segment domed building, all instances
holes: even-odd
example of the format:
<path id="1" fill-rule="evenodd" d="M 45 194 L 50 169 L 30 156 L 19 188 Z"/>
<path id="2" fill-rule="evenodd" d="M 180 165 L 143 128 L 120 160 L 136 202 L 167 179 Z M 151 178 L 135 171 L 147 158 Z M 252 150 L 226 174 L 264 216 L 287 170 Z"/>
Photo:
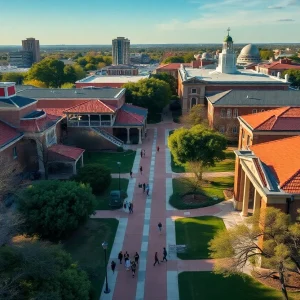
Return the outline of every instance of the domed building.
<path id="1" fill-rule="evenodd" d="M 237 64 L 243 66 L 255 63 L 260 63 L 261 61 L 260 54 L 258 49 L 255 45 L 251 44 L 247 44 L 241 51 L 240 54 L 237 59 Z"/>

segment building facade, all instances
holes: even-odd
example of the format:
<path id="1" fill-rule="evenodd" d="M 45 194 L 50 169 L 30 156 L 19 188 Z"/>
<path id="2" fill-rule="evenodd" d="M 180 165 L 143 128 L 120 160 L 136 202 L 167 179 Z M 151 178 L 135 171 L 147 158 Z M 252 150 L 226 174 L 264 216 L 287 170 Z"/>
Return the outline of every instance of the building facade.
<path id="1" fill-rule="evenodd" d="M 28 51 L 32 53 L 32 62 L 35 63 L 39 62 L 40 60 L 40 49 L 39 40 L 37 40 L 34 38 L 26 38 L 26 40 L 22 40 L 22 50 L 24 51 Z"/>
<path id="2" fill-rule="evenodd" d="M 10 52 L 9 55 L 9 62 L 11 66 L 15 66 L 19 68 L 29 68 L 32 66 L 33 60 L 32 52 L 30 51 L 16 51 L 14 52 Z"/>
<path id="3" fill-rule="evenodd" d="M 292 62 L 292 60 L 287 58 L 283 58 L 278 61 L 266 64 L 260 64 L 255 67 L 256 71 L 260 72 L 261 73 L 273 76 L 280 76 L 282 73 L 283 72 L 290 69 L 299 70 L 300 70 L 300 64 L 296 64 Z"/>
<path id="4" fill-rule="evenodd" d="M 112 40 L 112 51 L 113 65 L 125 65 L 130 63 L 130 40 L 124 37 L 116 37 L 118 38 Z"/>

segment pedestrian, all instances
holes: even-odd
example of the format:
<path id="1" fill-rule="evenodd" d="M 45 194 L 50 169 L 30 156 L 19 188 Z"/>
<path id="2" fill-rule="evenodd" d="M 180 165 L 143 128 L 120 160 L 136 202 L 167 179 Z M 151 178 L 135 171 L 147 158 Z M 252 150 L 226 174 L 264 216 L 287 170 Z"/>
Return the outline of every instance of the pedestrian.
<path id="1" fill-rule="evenodd" d="M 120 262 L 120 264 L 122 264 L 123 254 L 121 250 L 118 255 L 118 258 Z"/>
<path id="2" fill-rule="evenodd" d="M 114 275 L 115 267 L 116 267 L 116 263 L 113 261 L 111 261 L 111 269 Z"/>
<path id="3" fill-rule="evenodd" d="M 132 179 L 132 174 L 133 174 L 131 169 L 130 172 L 130 176 Z"/>
<path id="4" fill-rule="evenodd" d="M 143 169 L 141 165 L 140 168 L 140 172 L 142 176 L 142 174 Z"/>
<path id="5" fill-rule="evenodd" d="M 166 257 L 167 257 L 167 252 L 165 246 L 163 249 L 163 258 L 162 263 L 165 259 L 166 263 L 168 261 Z"/>
<path id="6" fill-rule="evenodd" d="M 160 264 L 159 261 L 158 256 L 158 252 L 155 252 L 155 261 L 153 265 L 154 267 L 156 264 L 156 263 Z"/>
<path id="7" fill-rule="evenodd" d="M 161 147 L 157 146 L 157 152 L 159 152 L 160 148 Z"/>
<path id="8" fill-rule="evenodd" d="M 143 150 L 143 155 L 145 158 L 145 150 Z"/>
<path id="9" fill-rule="evenodd" d="M 133 203 L 129 203 L 129 213 L 133 213 Z"/>
<path id="10" fill-rule="evenodd" d="M 149 190 L 150 192 L 149 186 L 149 184 L 146 188 L 147 197 L 148 195 L 149 197 Z"/>
<path id="11" fill-rule="evenodd" d="M 141 150 L 140 155 L 142 159 L 143 156 L 143 150 Z"/>
<path id="12" fill-rule="evenodd" d="M 126 251 L 124 255 L 124 259 L 125 261 L 129 260 L 129 255 L 127 251 Z"/>
<path id="13" fill-rule="evenodd" d="M 125 262 L 125 267 L 127 271 L 130 270 L 131 264 L 129 259 L 128 258 Z"/>
<path id="14" fill-rule="evenodd" d="M 143 193 L 145 193 L 146 188 L 146 184 L 144 182 L 143 184 Z"/>
<path id="15" fill-rule="evenodd" d="M 136 252 L 134 256 L 135 262 L 137 265 L 139 262 L 139 254 Z"/>
<path id="16" fill-rule="evenodd" d="M 162 223 L 160 222 L 159 221 L 158 226 L 159 231 L 161 234 L 162 228 Z"/>
<path id="17" fill-rule="evenodd" d="M 133 260 L 131 263 L 132 276 L 134 279 L 135 276 L 136 268 L 136 264 Z"/>

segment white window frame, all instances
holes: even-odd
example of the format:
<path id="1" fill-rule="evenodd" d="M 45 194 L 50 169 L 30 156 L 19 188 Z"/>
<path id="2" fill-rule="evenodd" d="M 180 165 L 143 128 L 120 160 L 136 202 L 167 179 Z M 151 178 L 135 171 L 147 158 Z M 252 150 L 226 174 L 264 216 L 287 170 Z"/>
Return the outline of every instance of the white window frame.
<path id="1" fill-rule="evenodd" d="M 232 118 L 232 109 L 227 109 L 226 114 L 226 118 Z"/>
<path id="2" fill-rule="evenodd" d="M 238 110 L 236 107 L 233 111 L 233 118 L 237 118 L 238 116 Z"/>
<path id="3" fill-rule="evenodd" d="M 226 109 L 224 108 L 222 108 L 220 112 L 220 117 L 222 118 L 226 118 Z"/>
<path id="4" fill-rule="evenodd" d="M 253 114 L 257 113 L 257 109 L 252 109 L 252 114 Z"/>
<path id="5" fill-rule="evenodd" d="M 195 88 L 191 88 L 191 93 L 193 94 L 197 94 L 197 89 Z"/>

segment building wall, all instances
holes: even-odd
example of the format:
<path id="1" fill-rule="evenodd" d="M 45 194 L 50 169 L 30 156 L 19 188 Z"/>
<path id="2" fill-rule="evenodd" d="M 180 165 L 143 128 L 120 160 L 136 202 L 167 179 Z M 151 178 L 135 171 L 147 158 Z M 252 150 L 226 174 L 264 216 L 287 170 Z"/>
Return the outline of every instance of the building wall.
<path id="1" fill-rule="evenodd" d="M 268 84 L 264 85 L 252 84 L 235 84 L 237 85 L 231 84 L 226 85 L 218 84 L 208 84 L 210 85 L 206 85 L 206 93 L 213 92 L 224 91 L 233 89 L 234 90 L 288 90 L 288 85 L 284 84 L 277 84 Z"/>
<path id="2" fill-rule="evenodd" d="M 156 69 L 156 74 L 165 73 L 166 73 L 172 76 L 177 80 L 178 78 L 178 70 L 177 68 L 175 69 Z"/>

